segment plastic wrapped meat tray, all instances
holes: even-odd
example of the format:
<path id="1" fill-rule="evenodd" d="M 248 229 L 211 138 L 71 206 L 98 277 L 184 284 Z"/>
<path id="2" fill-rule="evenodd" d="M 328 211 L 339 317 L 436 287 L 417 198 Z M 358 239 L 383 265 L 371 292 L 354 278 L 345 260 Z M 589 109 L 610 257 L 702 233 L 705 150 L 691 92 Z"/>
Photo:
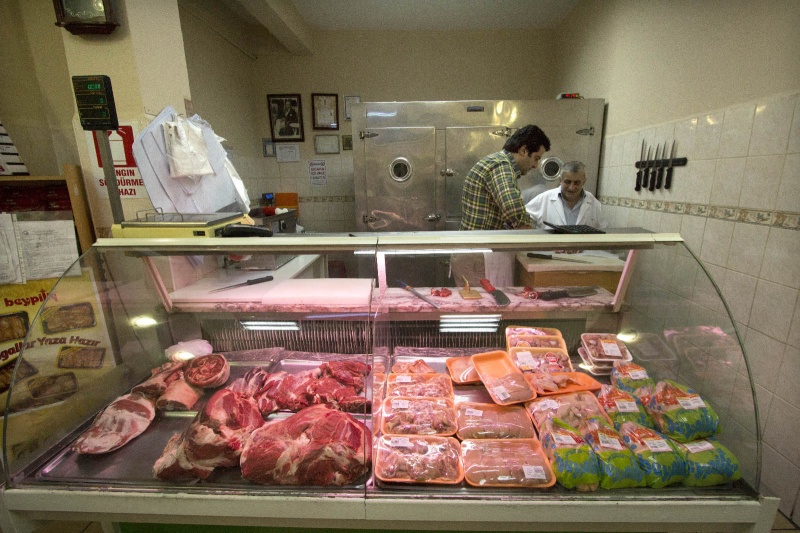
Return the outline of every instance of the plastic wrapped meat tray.
<path id="1" fill-rule="evenodd" d="M 510 325 L 506 327 L 505 333 L 506 337 L 514 335 L 534 335 L 557 336 L 563 337 L 561 331 L 556 328 L 529 326 L 524 326 Z"/>
<path id="2" fill-rule="evenodd" d="M 504 350 L 472 355 L 472 360 L 480 378 L 495 403 L 499 405 L 510 405 L 531 400 L 535 397 L 535 393 L 526 382 L 522 373 L 512 361 Z"/>
<path id="3" fill-rule="evenodd" d="M 611 363 L 615 361 L 631 361 L 632 357 L 624 342 L 618 339 L 615 334 L 595 333 L 582 333 L 581 338 L 582 344 L 593 364 L 604 362 Z"/>
<path id="4" fill-rule="evenodd" d="M 524 347 L 547 348 L 558 348 L 567 352 L 567 347 L 565 341 L 561 336 L 535 335 L 512 335 L 507 337 L 507 347 L 509 350 L 513 347 Z"/>
<path id="5" fill-rule="evenodd" d="M 376 445 L 374 472 L 379 481 L 393 483 L 458 484 L 463 480 L 464 474 L 461 459 L 461 447 L 459 441 L 452 437 L 420 436 L 390 436 L 384 435 L 379 438 Z"/>
<path id="6" fill-rule="evenodd" d="M 600 390 L 601 384 L 590 376 L 581 372 L 561 372 L 559 373 L 526 373 L 525 378 L 531 387 L 535 389 L 537 396 L 543 396 L 582 391 L 593 391 Z"/>
<path id="7" fill-rule="evenodd" d="M 509 355 L 511 359 L 522 372 L 572 372 L 573 368 L 567 351 L 559 348 L 514 347 L 509 349 Z"/>
<path id="8" fill-rule="evenodd" d="M 447 375 L 439 374 L 389 374 L 387 378 L 387 384 L 386 397 L 402 396 L 407 397 L 442 397 L 453 398 L 453 388 L 451 379 Z"/>
<path id="9" fill-rule="evenodd" d="M 470 356 L 462 356 L 460 357 L 451 357 L 446 359 L 446 364 L 452 380 L 456 384 L 466 384 L 481 383 L 480 379 L 472 361 Z"/>
<path id="10" fill-rule="evenodd" d="M 464 440 L 461 445 L 465 479 L 468 484 L 478 487 L 546 488 L 552 486 L 556 480 L 549 462 L 538 439 L 481 439 L 479 440 Z"/>
<path id="11" fill-rule="evenodd" d="M 547 418 L 558 418 L 568 425 L 580 430 L 585 422 L 593 416 L 601 416 L 611 425 L 611 421 L 592 392 L 582 391 L 538 398 L 524 404 L 538 431 Z"/>
<path id="12" fill-rule="evenodd" d="M 455 434 L 458 428 L 455 408 L 452 399 L 445 398 L 389 397 L 384 400 L 382 412 L 382 433 L 389 435 L 422 435 L 451 436 Z"/>
<path id="13" fill-rule="evenodd" d="M 523 406 L 501 406 L 494 404 L 471 402 L 462 402 L 457 404 L 458 436 L 461 439 L 503 439 L 534 438 L 535 434 L 531 420 Z"/>

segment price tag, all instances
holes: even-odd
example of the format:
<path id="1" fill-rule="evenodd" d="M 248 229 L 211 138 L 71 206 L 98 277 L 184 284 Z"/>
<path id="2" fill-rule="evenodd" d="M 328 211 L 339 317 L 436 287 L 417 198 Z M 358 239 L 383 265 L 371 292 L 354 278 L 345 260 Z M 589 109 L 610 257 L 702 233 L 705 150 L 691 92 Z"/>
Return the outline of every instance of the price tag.
<path id="1" fill-rule="evenodd" d="M 647 379 L 648 375 L 646 371 L 644 370 L 634 370 L 629 372 L 630 379 L 639 380 Z"/>
<path id="2" fill-rule="evenodd" d="M 482 417 L 483 411 L 481 410 L 476 409 L 472 408 L 465 408 L 465 413 L 467 416 Z"/>
<path id="3" fill-rule="evenodd" d="M 526 479 L 537 479 L 546 480 L 546 475 L 545 470 L 542 466 L 536 465 L 523 465 L 523 469 L 524 475 Z"/>
<path id="4" fill-rule="evenodd" d="M 604 448 L 608 448 L 616 450 L 622 450 L 623 446 L 616 437 L 607 435 L 601 432 L 597 435 L 599 435 L 599 440 L 600 446 Z"/>
<path id="5" fill-rule="evenodd" d="M 601 340 L 600 344 L 602 351 L 607 357 L 611 358 L 615 358 L 622 359 L 623 356 L 620 350 L 620 348 L 616 341 L 610 340 Z"/>
<path id="6" fill-rule="evenodd" d="M 410 440 L 406 437 L 391 437 L 390 440 L 389 445 L 393 447 L 404 447 L 408 448 L 412 447 Z"/>
<path id="7" fill-rule="evenodd" d="M 500 385 L 495 387 L 492 389 L 494 396 L 501 400 L 501 401 L 510 398 L 510 394 L 504 386 Z"/>
<path id="8" fill-rule="evenodd" d="M 699 440 L 683 444 L 689 451 L 691 453 L 695 453 L 712 450 L 714 449 L 713 445 L 709 442 L 705 440 Z"/>
<path id="9" fill-rule="evenodd" d="M 668 452 L 672 450 L 664 439 L 645 439 L 644 444 L 649 448 L 651 452 Z"/>
<path id="10" fill-rule="evenodd" d="M 554 440 L 556 444 L 565 445 L 576 445 L 577 443 L 572 435 L 560 433 L 553 433 L 552 435 Z"/>
<path id="11" fill-rule="evenodd" d="M 519 351 L 521 352 L 516 352 L 517 364 L 520 369 L 524 371 L 527 370 L 535 370 L 537 367 L 536 361 L 534 359 L 531 352 L 525 351 Z"/>
<path id="12" fill-rule="evenodd" d="M 392 399 L 391 404 L 392 408 L 396 410 L 401 410 L 408 409 L 409 407 L 409 402 L 408 400 L 400 399 Z"/>
<path id="13" fill-rule="evenodd" d="M 638 407 L 635 401 L 615 400 L 614 404 L 615 403 L 617 407 L 618 412 L 625 413 L 634 413 L 639 411 Z"/>
<path id="14" fill-rule="evenodd" d="M 703 400 L 699 396 L 696 395 L 683 398 L 678 398 L 678 401 L 682 408 L 687 409 L 696 409 L 705 408 L 706 406 Z"/>
<path id="15" fill-rule="evenodd" d="M 551 399 L 547 399 L 537 403 L 536 406 L 538 409 L 549 410 L 553 410 L 558 409 L 560 405 L 558 401 Z"/>
<path id="16" fill-rule="evenodd" d="M 395 382 L 398 383 L 411 383 L 412 381 L 412 377 L 408 375 L 397 375 L 396 379 L 395 377 Z"/>

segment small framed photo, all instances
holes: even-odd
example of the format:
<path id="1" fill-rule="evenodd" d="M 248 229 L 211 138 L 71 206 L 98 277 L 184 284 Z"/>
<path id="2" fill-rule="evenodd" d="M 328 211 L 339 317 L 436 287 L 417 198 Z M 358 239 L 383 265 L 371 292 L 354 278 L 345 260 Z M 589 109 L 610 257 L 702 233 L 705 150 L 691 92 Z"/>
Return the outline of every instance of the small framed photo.
<path id="1" fill-rule="evenodd" d="M 353 142 L 352 135 L 342 135 L 342 150 L 344 151 L 353 150 Z"/>
<path id="2" fill-rule="evenodd" d="M 358 103 L 362 102 L 360 96 L 344 96 L 344 110 L 345 120 L 352 121 L 352 104 Z"/>
<path id="3" fill-rule="evenodd" d="M 273 143 L 284 142 L 293 142 L 304 141 L 304 137 L 302 111 L 300 94 L 278 94 L 276 95 L 267 95 L 270 125 L 272 140 Z"/>
<path id="4" fill-rule="evenodd" d="M 339 130 L 338 105 L 338 94 L 330 94 L 312 93 L 313 127 L 316 130 Z"/>
<path id="5" fill-rule="evenodd" d="M 269 139 L 263 138 L 262 141 L 263 157 L 276 157 L 275 144 Z"/>
<path id="6" fill-rule="evenodd" d="M 339 136 L 334 134 L 326 134 L 324 135 L 315 135 L 314 141 L 316 154 L 335 154 L 340 153 L 339 144 Z"/>

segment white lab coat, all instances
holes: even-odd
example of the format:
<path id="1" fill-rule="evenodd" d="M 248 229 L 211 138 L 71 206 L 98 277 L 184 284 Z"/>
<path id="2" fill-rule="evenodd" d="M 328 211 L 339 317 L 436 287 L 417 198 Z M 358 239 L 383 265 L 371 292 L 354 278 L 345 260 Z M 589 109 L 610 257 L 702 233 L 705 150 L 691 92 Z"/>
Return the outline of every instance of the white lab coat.
<path id="1" fill-rule="evenodd" d="M 545 227 L 543 221 L 558 225 L 567 225 L 564 209 L 559 194 L 561 190 L 560 186 L 542 193 L 526 204 L 526 209 L 534 221 L 537 228 Z M 603 220 L 601 210 L 601 204 L 589 191 L 584 191 L 585 195 L 578 215 L 577 224 L 586 225 L 598 228 L 603 228 L 607 225 Z"/>

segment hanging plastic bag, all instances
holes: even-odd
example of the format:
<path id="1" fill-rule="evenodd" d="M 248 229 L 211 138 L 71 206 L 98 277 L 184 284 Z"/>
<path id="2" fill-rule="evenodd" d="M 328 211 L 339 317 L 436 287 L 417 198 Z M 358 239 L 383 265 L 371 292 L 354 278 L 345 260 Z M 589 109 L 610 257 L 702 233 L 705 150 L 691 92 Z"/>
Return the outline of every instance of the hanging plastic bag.
<path id="1" fill-rule="evenodd" d="M 177 115 L 173 115 L 173 120 L 165 122 L 163 124 L 167 156 L 171 178 L 189 177 L 195 179 L 214 173 L 208 158 L 208 152 L 201 128 L 196 124 Z"/>

